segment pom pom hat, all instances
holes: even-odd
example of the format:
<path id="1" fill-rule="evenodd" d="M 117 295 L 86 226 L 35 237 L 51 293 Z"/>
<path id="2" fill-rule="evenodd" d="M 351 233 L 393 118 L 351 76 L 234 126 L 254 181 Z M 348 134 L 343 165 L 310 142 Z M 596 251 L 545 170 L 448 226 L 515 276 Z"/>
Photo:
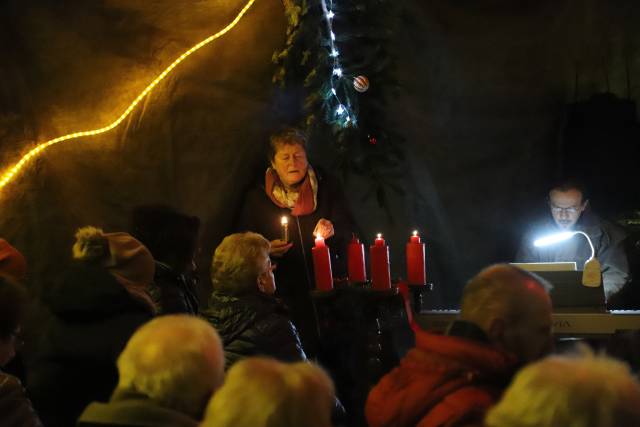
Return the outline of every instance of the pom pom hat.
<path id="1" fill-rule="evenodd" d="M 72 248 L 73 258 L 81 261 L 98 263 L 113 275 L 133 296 L 153 305 L 147 291 L 149 285 L 153 282 L 155 269 L 154 260 L 150 252 L 141 242 L 125 232 L 105 233 L 99 228 L 89 226 L 78 229 L 76 236 L 76 241 Z"/>

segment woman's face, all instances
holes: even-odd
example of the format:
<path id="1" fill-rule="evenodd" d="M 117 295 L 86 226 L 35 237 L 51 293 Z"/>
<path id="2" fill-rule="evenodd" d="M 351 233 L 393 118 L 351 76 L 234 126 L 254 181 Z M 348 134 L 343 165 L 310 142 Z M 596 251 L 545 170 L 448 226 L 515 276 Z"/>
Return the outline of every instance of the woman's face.
<path id="1" fill-rule="evenodd" d="M 272 162 L 272 167 L 277 173 L 281 182 L 286 186 L 294 186 L 302 182 L 307 173 L 308 167 L 308 163 L 305 150 L 301 145 L 295 144 L 279 144 Z"/>
<path id="2" fill-rule="evenodd" d="M 270 295 L 274 294 L 276 290 L 276 286 L 273 271 L 275 267 L 271 262 L 269 255 L 266 253 L 260 263 L 263 265 L 263 270 L 258 277 L 258 287 L 259 291 L 265 294 Z"/>

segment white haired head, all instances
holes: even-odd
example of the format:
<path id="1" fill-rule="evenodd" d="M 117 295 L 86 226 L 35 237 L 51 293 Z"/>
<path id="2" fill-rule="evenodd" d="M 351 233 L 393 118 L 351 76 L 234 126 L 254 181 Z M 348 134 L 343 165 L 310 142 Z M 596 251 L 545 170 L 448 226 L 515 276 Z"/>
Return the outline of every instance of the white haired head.
<path id="1" fill-rule="evenodd" d="M 632 375 L 627 365 L 622 362 L 603 355 L 597 356 L 584 348 L 579 354 L 548 357 L 521 370 L 503 396 L 502 400 L 486 415 L 485 426 L 490 427 L 604 427 L 640 426 L 640 384 Z"/>
<path id="2" fill-rule="evenodd" d="M 224 385 L 215 393 L 207 408 L 205 419 L 200 427 L 267 427 L 271 426 L 286 427 L 331 427 L 331 412 L 335 400 L 333 383 L 327 374 L 318 366 L 307 362 L 301 362 L 290 364 L 282 363 L 272 359 L 255 357 L 245 359 L 233 365 L 228 372 Z"/>
<path id="3" fill-rule="evenodd" d="M 211 395 L 222 383 L 224 375 L 224 359 L 222 343 L 216 330 L 207 322 L 194 316 L 180 315 L 169 315 L 156 318 L 142 326 L 134 333 L 117 361 L 120 379 L 115 393 L 141 393 L 164 407 L 174 409 L 196 418 L 200 418 Z"/>
<path id="4" fill-rule="evenodd" d="M 236 295 L 258 292 L 257 278 L 265 271 L 265 261 L 269 259 L 270 242 L 260 234 L 252 232 L 232 234 L 224 238 L 216 249 L 212 260 L 211 273 L 213 289 Z"/>
<path id="5" fill-rule="evenodd" d="M 528 363 L 545 355 L 552 347 L 551 322 L 551 301 L 547 293 L 550 285 L 539 277 L 518 268 L 505 264 L 497 264 L 485 268 L 469 281 L 464 290 L 461 305 L 461 319 L 474 323 L 484 331 L 493 345 L 516 356 L 520 363 Z"/>

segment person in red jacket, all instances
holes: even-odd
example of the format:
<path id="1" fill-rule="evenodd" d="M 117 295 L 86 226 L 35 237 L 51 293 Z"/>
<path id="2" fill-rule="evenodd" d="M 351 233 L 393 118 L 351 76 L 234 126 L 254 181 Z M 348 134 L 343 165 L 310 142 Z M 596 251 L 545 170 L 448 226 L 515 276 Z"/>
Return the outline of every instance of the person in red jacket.
<path id="1" fill-rule="evenodd" d="M 551 302 L 547 292 L 550 286 L 540 278 L 510 265 L 494 265 L 483 270 L 468 283 L 464 290 L 459 319 L 450 325 L 445 336 L 422 331 L 416 332 L 416 347 L 409 351 L 399 365 L 381 379 L 368 396 L 365 411 L 369 427 L 393 427 L 416 426 L 420 427 L 480 425 L 487 410 L 496 402 L 518 368 L 545 355 L 551 348 Z"/>

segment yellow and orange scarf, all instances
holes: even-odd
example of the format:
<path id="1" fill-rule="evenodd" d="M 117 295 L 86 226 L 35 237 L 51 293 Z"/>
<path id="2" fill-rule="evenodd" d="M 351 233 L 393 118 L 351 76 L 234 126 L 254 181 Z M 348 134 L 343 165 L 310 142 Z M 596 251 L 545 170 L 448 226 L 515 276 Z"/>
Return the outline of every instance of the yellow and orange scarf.
<path id="1" fill-rule="evenodd" d="M 315 172 L 309 165 L 307 174 L 300 186 L 295 190 L 287 190 L 280 180 L 275 170 L 270 167 L 267 170 L 265 176 L 265 189 L 266 193 L 273 203 L 282 208 L 287 208 L 292 210 L 292 215 L 297 216 L 307 215 L 315 211 L 317 204 L 317 194 L 318 184 Z"/>

